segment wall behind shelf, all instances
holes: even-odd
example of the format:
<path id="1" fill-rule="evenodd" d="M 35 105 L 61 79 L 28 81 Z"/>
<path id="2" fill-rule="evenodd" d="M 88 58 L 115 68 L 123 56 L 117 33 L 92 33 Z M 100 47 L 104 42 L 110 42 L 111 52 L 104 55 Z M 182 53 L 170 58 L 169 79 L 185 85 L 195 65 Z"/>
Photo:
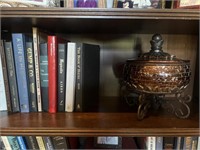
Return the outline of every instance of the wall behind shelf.
<path id="1" fill-rule="evenodd" d="M 120 85 L 119 82 L 119 78 L 122 74 L 122 70 L 116 70 L 116 66 L 121 67 L 123 63 L 125 63 L 127 59 L 137 59 L 138 55 L 145 52 L 149 51 L 151 46 L 150 41 L 153 34 L 66 34 L 65 36 L 69 38 L 70 40 L 75 41 L 90 43 L 99 44 L 101 48 L 100 77 L 100 95 L 103 97 L 114 97 L 119 96 Z M 164 40 L 163 48 L 164 52 L 174 55 L 178 58 L 186 60 L 190 60 L 191 62 L 192 75 L 190 83 L 187 89 L 184 94 L 188 94 L 193 95 L 193 88 L 195 71 L 197 51 L 198 51 L 198 35 L 190 34 L 161 34 Z"/>

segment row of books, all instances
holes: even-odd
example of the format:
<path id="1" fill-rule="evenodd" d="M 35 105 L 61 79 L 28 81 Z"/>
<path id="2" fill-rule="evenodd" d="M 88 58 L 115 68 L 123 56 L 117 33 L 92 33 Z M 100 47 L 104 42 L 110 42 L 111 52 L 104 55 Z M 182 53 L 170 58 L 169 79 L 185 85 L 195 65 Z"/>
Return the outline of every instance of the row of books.
<path id="1" fill-rule="evenodd" d="M 58 112 L 67 112 L 80 111 L 85 111 L 87 106 L 92 108 L 96 103 L 95 99 L 98 100 L 99 88 L 99 74 L 100 52 L 100 46 L 98 45 L 76 42 L 71 42 L 62 37 L 60 37 L 41 31 L 37 28 L 33 26 L 31 34 L 19 33 L 9 33 L 4 36 L 5 37 L 2 43 L 1 53 L 2 65 L 1 71 L 3 72 L 1 76 L 1 84 L 4 84 L 4 88 L 0 92 L 2 99 L 0 104 L 7 103 L 7 110 L 13 112 L 41 112 L 43 111 L 53 113 Z"/>
<path id="2" fill-rule="evenodd" d="M 63 149 L 69 149 L 71 144 L 75 143 L 73 139 L 71 137 L 69 143 L 69 138 L 61 136 L 51 136 L 53 137 L 47 136 L 0 136 L 0 149 L 3 150 L 29 150 L 27 149 L 36 150 L 46 150 Z"/>
<path id="3" fill-rule="evenodd" d="M 0 7 L 56 7 L 75 8 L 124 8 L 157 8 L 161 9 L 170 8 L 199 8 L 200 4 L 200 0 L 192 0 L 194 1 L 186 0 L 40 0 L 42 1 L 34 0 L 21 0 L 20 2 L 17 0 L 1 0 L 0 3 Z"/>
<path id="4" fill-rule="evenodd" d="M 138 148 L 142 149 L 155 150 L 163 150 L 161 149 L 174 150 L 172 149 L 177 150 L 199 150 L 200 148 L 200 137 L 195 136 L 177 137 L 156 137 L 150 136 L 148 137 L 140 137 L 136 138 L 136 142 L 138 146 Z"/>

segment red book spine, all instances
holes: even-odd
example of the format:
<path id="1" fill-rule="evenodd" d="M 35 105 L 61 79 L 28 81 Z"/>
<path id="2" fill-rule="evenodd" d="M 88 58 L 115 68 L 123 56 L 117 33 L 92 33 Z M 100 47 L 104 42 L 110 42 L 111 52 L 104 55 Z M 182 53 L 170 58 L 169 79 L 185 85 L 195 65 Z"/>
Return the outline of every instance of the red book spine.
<path id="1" fill-rule="evenodd" d="M 57 90 L 57 59 L 57 37 L 55 36 L 48 36 L 48 74 L 49 86 L 48 90 L 49 98 L 49 111 L 50 113 L 54 113 L 57 112 L 57 97 L 58 99 Z"/>

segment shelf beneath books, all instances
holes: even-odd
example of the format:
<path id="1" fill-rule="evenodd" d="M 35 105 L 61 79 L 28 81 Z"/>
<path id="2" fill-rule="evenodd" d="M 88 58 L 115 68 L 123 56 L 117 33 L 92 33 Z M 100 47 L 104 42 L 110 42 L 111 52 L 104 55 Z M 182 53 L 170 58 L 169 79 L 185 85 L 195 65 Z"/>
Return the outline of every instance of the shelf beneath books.
<path id="1" fill-rule="evenodd" d="M 79 8 L 75 9 L 57 8 L 1 8 L 1 16 L 2 30 L 5 30 L 19 32 L 30 32 L 32 26 L 36 26 L 47 30 L 56 33 L 88 33 L 86 34 L 93 33 L 124 33 L 122 34 L 129 33 L 161 33 L 187 33 L 198 34 L 199 21 L 200 15 L 198 10 L 176 9 L 111 9 L 84 9 Z"/>
<path id="2" fill-rule="evenodd" d="M 199 121 L 198 114 L 194 115 L 187 119 L 178 119 L 174 117 L 166 116 L 152 116 L 140 121 L 137 120 L 136 113 L 127 112 L 121 113 L 86 113 L 79 113 L 75 112 L 71 113 L 57 113 L 53 114 L 47 113 L 17 113 L 8 115 L 1 112 L 0 124 L 1 128 L 1 135 L 48 135 L 53 136 L 57 135 L 70 136 L 98 136 L 102 135 L 111 136 L 152 136 L 150 135 L 159 136 L 180 136 L 199 135 Z"/>

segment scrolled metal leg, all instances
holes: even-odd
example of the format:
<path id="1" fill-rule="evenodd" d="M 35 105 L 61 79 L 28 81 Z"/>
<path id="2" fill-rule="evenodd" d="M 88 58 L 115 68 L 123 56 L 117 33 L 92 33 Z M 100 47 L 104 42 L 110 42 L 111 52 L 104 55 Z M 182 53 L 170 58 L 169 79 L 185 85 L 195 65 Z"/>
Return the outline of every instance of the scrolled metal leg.
<path id="1" fill-rule="evenodd" d="M 142 120 L 146 115 L 148 111 L 148 110 L 151 106 L 151 105 L 150 101 L 146 101 L 145 97 L 146 97 L 143 93 L 141 96 L 140 94 L 138 101 L 139 99 L 139 105 L 137 113 L 137 116 L 138 120 Z"/>
<path id="2" fill-rule="evenodd" d="M 184 119 L 189 117 L 190 113 L 190 109 L 188 105 L 185 103 L 189 103 L 191 100 L 191 96 L 189 95 L 183 97 L 182 98 L 180 94 L 177 94 L 176 97 L 179 103 L 181 103 L 184 109 L 185 106 L 185 108 L 183 111 L 181 106 L 181 108 L 179 108 L 175 109 L 175 115 L 179 118 Z"/>

